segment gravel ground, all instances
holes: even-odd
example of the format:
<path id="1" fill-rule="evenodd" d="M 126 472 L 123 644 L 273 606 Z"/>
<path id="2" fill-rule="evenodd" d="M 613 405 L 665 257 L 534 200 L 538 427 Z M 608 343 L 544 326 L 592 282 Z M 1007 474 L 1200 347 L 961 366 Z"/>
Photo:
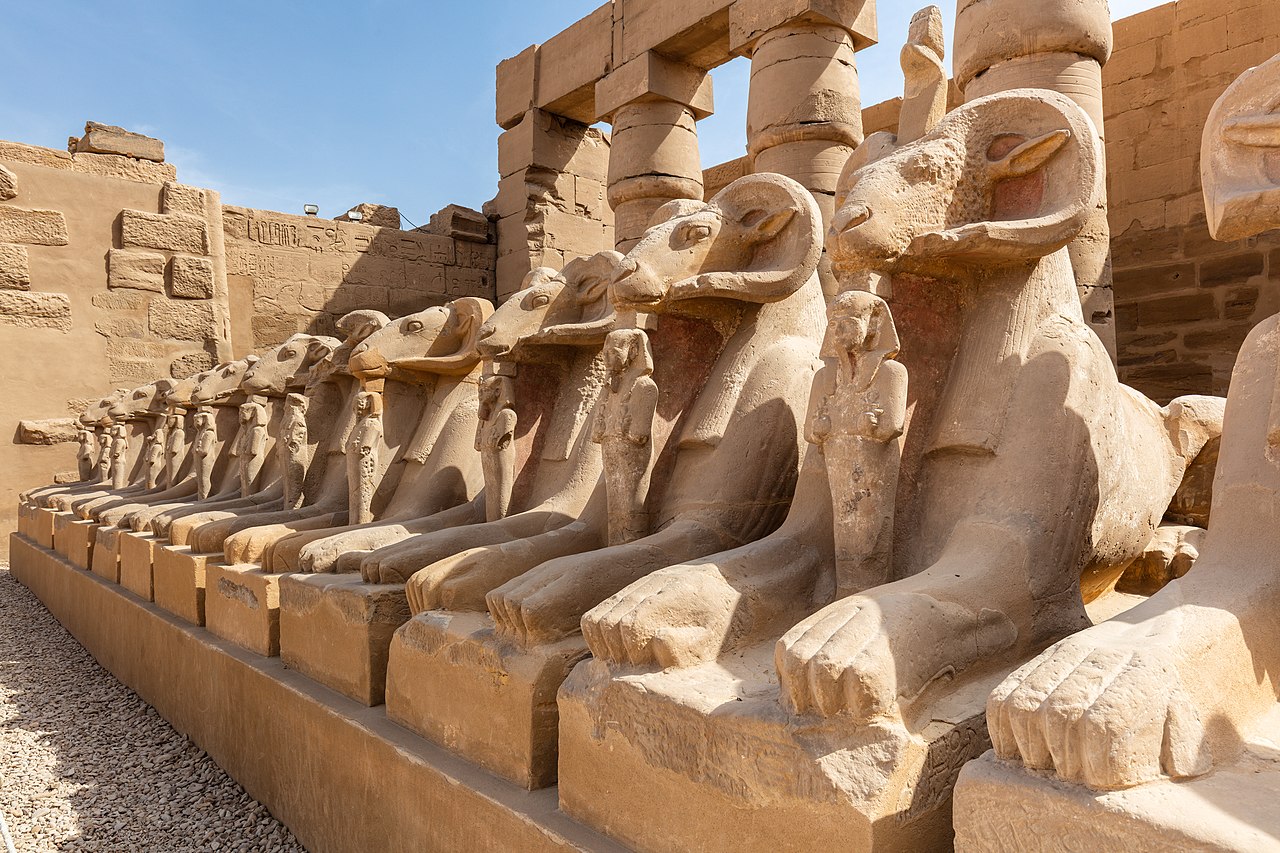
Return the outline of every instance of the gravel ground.
<path id="1" fill-rule="evenodd" d="M 228 777 L 207 755 L 101 667 L 9 573 L 7 565 L 0 562 L 0 807 L 18 853 L 57 851 L 303 851 L 290 832 Z"/>

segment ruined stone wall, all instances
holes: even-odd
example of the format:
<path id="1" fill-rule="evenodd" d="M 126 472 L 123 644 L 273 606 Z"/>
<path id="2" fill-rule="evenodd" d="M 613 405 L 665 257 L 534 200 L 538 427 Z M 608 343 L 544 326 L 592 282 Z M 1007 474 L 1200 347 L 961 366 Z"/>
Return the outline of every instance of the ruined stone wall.
<path id="1" fill-rule="evenodd" d="M 21 489 L 48 482 L 55 472 L 75 469 L 72 417 L 115 387 L 133 387 L 160 376 L 185 376 L 231 354 L 226 281 L 221 249 L 221 206 L 216 193 L 178 184 L 171 164 L 104 153 L 68 152 L 5 142 L 0 143 L 0 276 L 0 426 L 0 531 L 13 527 L 11 507 Z"/>
<path id="2" fill-rule="evenodd" d="M 1233 243 L 1217 243 L 1208 234 L 1200 181 L 1201 135 L 1212 104 L 1240 73 L 1280 52 L 1280 4 L 1273 0 L 1181 0 L 1115 23 L 1116 52 L 1104 71 L 1119 363 L 1122 379 L 1161 402 L 1183 392 L 1225 394 L 1238 349 L 1253 325 L 1280 310 L 1280 232 Z"/>
<path id="3" fill-rule="evenodd" d="M 435 217 L 434 233 L 228 206 L 223 213 L 234 347 L 238 355 L 274 345 L 301 331 L 331 335 L 335 319 L 355 309 L 376 309 L 396 318 L 463 296 L 495 297 L 496 247 L 484 216 L 451 207 L 452 215 Z"/>

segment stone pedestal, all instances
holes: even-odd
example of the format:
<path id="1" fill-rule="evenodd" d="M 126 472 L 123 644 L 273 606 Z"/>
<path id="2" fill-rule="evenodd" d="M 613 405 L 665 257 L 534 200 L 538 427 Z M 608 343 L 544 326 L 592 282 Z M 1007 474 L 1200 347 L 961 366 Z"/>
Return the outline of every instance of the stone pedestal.
<path id="1" fill-rule="evenodd" d="M 763 643 L 727 659 L 697 667 L 631 675 L 594 659 L 579 665 L 560 690 L 560 801 L 566 813 L 640 851 L 765 851 L 831 848 L 865 851 L 913 851 L 946 849 L 951 835 L 951 790 L 961 766 L 990 747 L 985 725 L 985 698 L 1003 673 L 976 678 L 937 703 L 928 718 L 914 721 L 910 729 L 888 722 L 858 727 L 841 718 L 797 717 L 782 709 L 773 662 L 773 643 Z"/>
<path id="2" fill-rule="evenodd" d="M 188 546 L 158 545 L 154 548 L 153 577 L 153 588 L 155 604 L 194 625 L 205 626 L 205 602 L 207 566 L 210 561 L 216 562 L 221 555 L 194 554 Z"/>
<path id="3" fill-rule="evenodd" d="M 20 535 L 27 538 L 32 538 L 34 513 L 34 507 L 25 503 L 19 503 L 18 510 L 16 532 Z"/>
<path id="4" fill-rule="evenodd" d="M 50 549 L 54 548 L 54 519 L 59 513 L 55 510 L 41 507 L 36 509 L 30 538 L 43 548 Z M 71 515 L 69 512 L 64 515 Z"/>
<path id="5" fill-rule="evenodd" d="M 212 633 L 245 649 L 267 657 L 278 656 L 280 651 L 280 599 L 279 586 L 281 574 L 266 573 L 257 565 L 233 565 L 213 564 L 206 569 L 205 625 Z"/>
<path id="6" fill-rule="evenodd" d="M 1277 760 L 1276 738 L 1280 735 L 1280 708 L 1257 725 L 1240 760 L 1200 778 L 1177 782 L 1163 780 L 1120 791 L 1099 792 L 997 759 L 991 751 L 964 767 L 955 790 L 955 849 L 961 853 L 1064 853 L 1087 850 L 1114 850 L 1129 853 L 1153 853 L 1171 851 L 1280 851 L 1280 764 Z"/>
<path id="7" fill-rule="evenodd" d="M 140 578 L 151 576 L 152 568 L 156 558 L 156 552 L 162 545 L 157 540 L 154 534 L 146 532 L 122 531 L 117 538 L 118 569 L 115 576 L 103 575 L 109 580 L 119 583 L 127 576 L 138 586 L 142 586 Z M 110 567 L 104 567 L 105 572 Z"/>
<path id="8" fill-rule="evenodd" d="M 358 575 L 345 574 L 291 575 L 281 577 L 279 588 L 279 654 L 286 665 L 370 708 L 384 702 L 388 652 L 393 634 L 411 616 L 403 585 L 372 585 L 363 583 Z"/>
<path id="9" fill-rule="evenodd" d="M 81 519 L 76 521 L 64 523 L 62 531 L 55 531 L 55 542 L 59 546 L 57 550 L 76 566 L 87 571 L 92 567 L 91 559 L 97 529 L 101 527 L 100 523 L 94 521 Z"/>
<path id="10" fill-rule="evenodd" d="M 574 665 L 589 653 L 581 637 L 573 637 L 557 644 L 526 650 L 498 637 L 487 613 L 420 613 L 395 634 L 387 676 L 387 713 L 394 721 L 533 791 L 556 781 L 558 714 L 555 694 Z"/>
<path id="11" fill-rule="evenodd" d="M 153 578 L 153 566 L 155 554 L 154 540 L 152 537 L 151 559 L 146 560 L 135 558 L 127 562 L 121 561 L 103 561 L 103 570 L 107 570 L 112 562 L 116 563 L 118 574 L 117 582 L 122 586 L 146 601 L 154 601 Z M 151 534 L 129 534 L 131 535 L 151 537 Z M 95 563 L 95 573 L 99 573 L 96 561 Z M 139 544 L 138 551 L 142 550 Z M 117 536 L 117 542 L 121 541 Z"/>
<path id="12" fill-rule="evenodd" d="M 55 520 L 54 540 L 57 551 L 78 567 L 87 570 L 91 569 L 91 557 L 97 529 L 102 525 L 96 521 L 81 519 L 65 519 L 60 516 Z"/>
<path id="13" fill-rule="evenodd" d="M 114 576 L 119 579 L 119 554 L 118 549 L 119 537 L 124 531 L 114 526 L 100 526 L 94 535 L 95 539 L 90 558 L 92 572 L 105 578 Z"/>

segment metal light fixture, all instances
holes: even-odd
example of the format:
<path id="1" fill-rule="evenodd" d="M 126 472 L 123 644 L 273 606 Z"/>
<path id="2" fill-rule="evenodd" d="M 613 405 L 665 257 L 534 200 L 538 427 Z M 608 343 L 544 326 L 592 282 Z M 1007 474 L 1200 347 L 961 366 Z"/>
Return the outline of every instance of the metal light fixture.
<path id="1" fill-rule="evenodd" d="M 314 204 L 304 204 L 303 209 L 305 214 L 309 216 L 314 216 L 318 215 L 319 209 L 318 205 Z"/>
<path id="2" fill-rule="evenodd" d="M 359 222 L 363 220 L 363 212 L 356 210 L 348 211 L 347 216 L 349 220 L 355 222 Z"/>

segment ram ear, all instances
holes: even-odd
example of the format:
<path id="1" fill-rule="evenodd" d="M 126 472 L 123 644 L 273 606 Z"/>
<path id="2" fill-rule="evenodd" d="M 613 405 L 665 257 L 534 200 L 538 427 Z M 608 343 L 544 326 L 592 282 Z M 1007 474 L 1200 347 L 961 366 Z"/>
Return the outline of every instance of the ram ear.
<path id="1" fill-rule="evenodd" d="M 1100 139 L 1085 111 L 1064 96 L 1042 90 L 1014 90 L 978 99 L 955 110 L 934 131 L 962 133 L 973 161 L 986 161 L 987 173 L 967 175 L 963 180 L 979 182 L 989 195 L 974 220 L 945 230 L 922 234 L 913 240 L 906 254 L 916 258 L 947 258 L 980 262 L 1026 260 L 1047 256 L 1074 241 L 1096 209 L 1102 188 Z M 1018 198 L 1032 210 L 1017 218 L 997 218 L 1003 181 L 1032 180 L 1038 182 L 1028 201 Z"/>
<path id="2" fill-rule="evenodd" d="M 822 250 L 822 217 L 816 203 L 809 191 L 792 179 L 776 174 L 756 174 L 737 179 L 714 197 L 710 205 L 719 209 L 726 220 L 736 224 L 751 251 L 751 261 L 746 269 L 708 270 L 698 277 L 698 286 L 689 290 L 688 297 L 713 296 L 763 303 L 779 301 L 798 291 L 815 274 Z"/>

